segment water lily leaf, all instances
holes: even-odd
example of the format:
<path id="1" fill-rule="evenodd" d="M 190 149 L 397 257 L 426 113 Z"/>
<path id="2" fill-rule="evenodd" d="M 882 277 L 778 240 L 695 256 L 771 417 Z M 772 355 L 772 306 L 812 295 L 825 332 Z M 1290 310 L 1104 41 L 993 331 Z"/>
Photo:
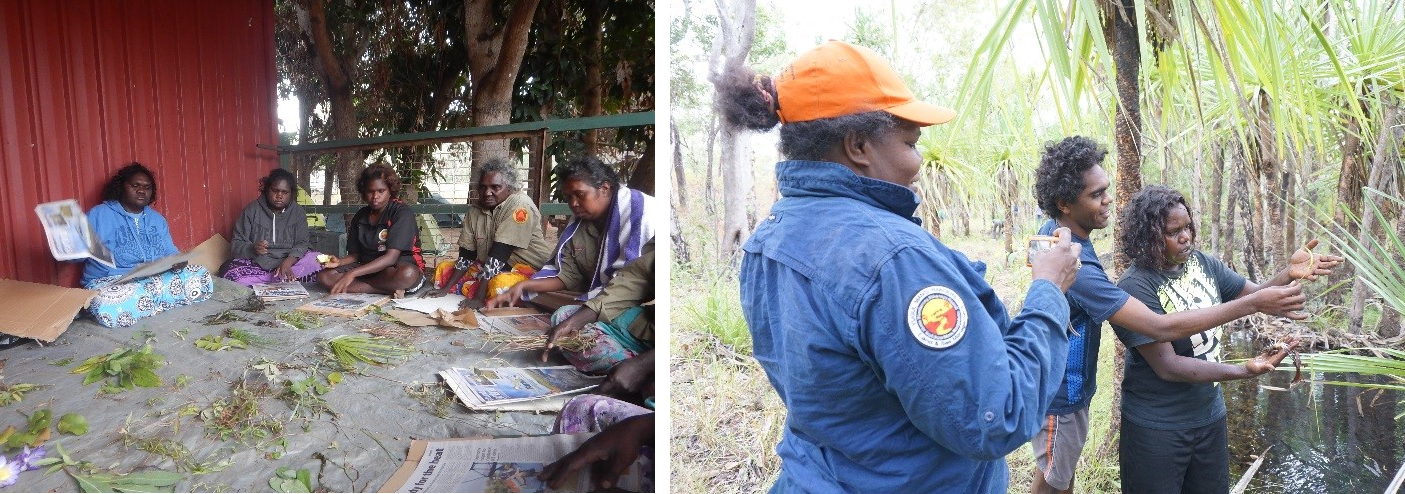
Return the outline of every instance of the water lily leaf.
<path id="1" fill-rule="evenodd" d="M 59 432 L 80 436 L 84 435 L 88 432 L 89 426 L 88 422 L 85 417 L 76 413 L 68 413 L 61 417 L 58 423 L 58 428 Z"/>

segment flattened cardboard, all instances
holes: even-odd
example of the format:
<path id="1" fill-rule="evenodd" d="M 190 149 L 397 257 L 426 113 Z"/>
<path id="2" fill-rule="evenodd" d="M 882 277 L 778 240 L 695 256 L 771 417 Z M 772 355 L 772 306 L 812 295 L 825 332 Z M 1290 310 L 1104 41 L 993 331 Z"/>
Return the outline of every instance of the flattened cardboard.
<path id="1" fill-rule="evenodd" d="M 189 251 L 190 257 L 190 263 L 205 267 L 213 276 L 217 275 L 219 268 L 232 257 L 230 244 L 221 234 L 217 233 L 208 239 Z"/>
<path id="2" fill-rule="evenodd" d="M 23 307 L 25 310 L 0 311 L 0 332 L 16 336 L 27 337 L 46 342 L 53 342 L 69 327 L 78 311 L 84 308 L 97 295 L 97 291 L 56 286 L 4 279 L 0 279 L 0 300 L 4 300 L 13 307 Z"/>

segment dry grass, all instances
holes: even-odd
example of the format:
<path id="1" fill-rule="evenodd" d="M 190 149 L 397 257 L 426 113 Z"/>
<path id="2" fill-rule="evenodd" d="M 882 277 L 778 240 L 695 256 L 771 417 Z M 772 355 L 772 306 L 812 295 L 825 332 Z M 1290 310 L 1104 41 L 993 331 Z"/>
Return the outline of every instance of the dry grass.
<path id="1" fill-rule="evenodd" d="M 774 450 L 784 428 L 785 410 L 758 363 L 750 356 L 749 339 L 738 336 L 739 314 L 736 295 L 735 280 L 712 281 L 716 275 L 692 275 L 675 268 L 671 353 L 672 405 L 672 484 L 677 492 L 749 493 L 769 490 L 781 466 Z M 1115 447 L 1108 458 L 1092 458 L 1108 432 L 1113 349 L 1111 328 L 1105 331 L 1099 363 L 1100 387 L 1092 405 L 1089 444 L 1078 469 L 1076 488 L 1081 492 L 1119 492 Z M 985 238 L 954 239 L 948 244 L 972 259 L 987 262 L 986 278 L 1013 313 L 1017 311 L 1031 278 L 1022 255 L 1006 256 L 1002 241 Z M 1031 449 L 1026 445 L 1008 455 L 1011 493 L 1028 492 L 1034 470 Z M 1098 240 L 1099 252 L 1111 249 L 1106 238 Z M 740 346 L 723 343 L 723 338 Z"/>

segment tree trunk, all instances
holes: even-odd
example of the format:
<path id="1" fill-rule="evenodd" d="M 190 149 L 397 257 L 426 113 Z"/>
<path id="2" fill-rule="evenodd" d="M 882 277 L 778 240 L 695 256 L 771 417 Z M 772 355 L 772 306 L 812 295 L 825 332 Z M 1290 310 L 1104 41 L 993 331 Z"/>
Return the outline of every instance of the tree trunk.
<path id="1" fill-rule="evenodd" d="M 1241 155 L 1241 160 L 1237 163 L 1235 180 L 1232 186 L 1231 194 L 1238 198 L 1240 213 L 1240 220 L 1244 234 L 1243 264 L 1245 273 L 1250 280 L 1266 281 L 1262 276 L 1262 246 L 1261 227 L 1262 223 L 1257 216 L 1259 209 L 1255 204 L 1259 195 L 1256 186 L 1249 181 L 1249 177 L 1253 172 L 1247 163 L 1247 158 Z"/>
<path id="2" fill-rule="evenodd" d="M 299 122 L 298 145 L 307 144 L 310 130 L 313 103 L 311 92 L 299 91 L 297 95 L 299 103 Z M 298 182 L 307 192 L 311 200 L 311 175 L 314 170 L 316 162 L 316 155 L 299 155 L 292 158 Z"/>
<path id="3" fill-rule="evenodd" d="M 1361 136 L 1361 124 L 1350 109 L 1341 110 L 1344 119 L 1341 146 L 1342 159 L 1337 188 L 1338 203 L 1335 209 L 1334 223 L 1351 232 L 1355 232 L 1356 221 L 1352 221 L 1348 213 L 1356 214 L 1358 219 L 1362 211 L 1362 188 L 1366 186 L 1368 178 L 1366 167 L 1362 165 L 1364 160 Z M 1353 266 L 1349 263 L 1343 263 L 1336 268 L 1328 278 L 1328 286 L 1337 286 L 1349 280 L 1355 279 Z M 1345 299 L 1345 291 L 1338 289 L 1324 294 L 1324 302 L 1329 305 L 1341 305 Z M 1363 100 L 1361 105 L 1364 111 L 1368 108 Z"/>
<path id="4" fill-rule="evenodd" d="M 1237 269 L 1238 265 L 1234 261 L 1235 257 L 1237 210 L 1240 200 L 1238 194 L 1241 189 L 1242 168 L 1237 166 L 1237 156 L 1242 152 L 1240 147 L 1230 144 L 1228 150 L 1228 156 L 1222 164 L 1222 168 L 1234 170 L 1229 187 L 1224 199 L 1225 203 L 1225 212 L 1223 217 L 1226 224 L 1223 232 L 1222 251 L 1222 260 L 1232 269 Z"/>
<path id="5" fill-rule="evenodd" d="M 338 54 L 333 43 L 330 27 L 327 23 L 325 0 L 309 0 L 309 4 L 296 6 L 300 26 L 313 48 L 314 64 L 325 87 L 330 103 L 330 120 L 333 140 L 356 138 L 360 132 L 352 91 L 352 77 L 348 60 L 356 60 L 360 53 Z M 339 180 L 343 203 L 350 203 L 357 195 L 355 180 L 360 171 L 354 152 L 337 152 L 333 172 Z"/>
<path id="6" fill-rule="evenodd" d="M 495 22 L 495 0 L 466 0 L 464 21 L 469 73 L 471 78 L 471 98 L 473 106 L 470 111 L 471 124 L 477 127 L 509 124 L 511 116 L 511 100 L 516 78 L 524 55 L 532 22 L 540 0 L 520 0 L 513 3 L 503 24 Z M 479 165 L 492 158 L 509 158 L 508 139 L 477 141 L 472 145 L 471 156 L 473 166 L 471 176 L 476 175 Z"/>
<path id="7" fill-rule="evenodd" d="M 1141 147 L 1142 125 L 1139 102 L 1139 84 L 1140 52 L 1135 4 L 1135 0 L 1121 0 L 1118 8 L 1109 12 L 1111 19 L 1114 42 L 1113 50 L 1118 98 L 1115 121 L 1115 138 L 1117 157 L 1117 211 L 1123 211 L 1132 196 L 1142 188 L 1141 171 Z M 1097 452 L 1100 457 L 1107 457 L 1120 427 L 1121 415 L 1121 386 L 1125 372 L 1125 348 L 1120 341 L 1115 341 L 1114 374 L 1110 387 L 1113 391 L 1109 433 Z M 1115 278 L 1128 266 L 1128 260 L 1122 253 L 1122 246 L 1114 237 L 1114 258 L 1112 274 Z"/>
<path id="8" fill-rule="evenodd" d="M 1402 326 L 1402 317 L 1399 312 L 1387 306 L 1383 306 L 1383 314 L 1377 329 L 1377 335 L 1386 338 L 1393 338 L 1405 333 L 1405 327 Z M 1405 217 L 1397 216 L 1395 220 L 1395 230 L 1398 239 L 1405 239 Z M 1393 255 L 1396 265 L 1405 265 L 1405 252 L 1396 251 Z"/>
<path id="9" fill-rule="evenodd" d="M 642 154 L 635 164 L 634 168 L 627 181 L 627 187 L 638 190 L 650 195 L 655 195 L 655 155 L 654 140 L 650 140 L 645 146 Z"/>
<path id="10" fill-rule="evenodd" d="M 720 119 L 716 113 L 712 113 L 707 129 L 708 138 L 706 149 L 705 174 L 705 185 L 703 197 L 705 208 L 709 216 L 715 215 L 716 211 L 715 198 L 715 190 L 714 171 L 716 143 L 719 131 L 718 127 L 718 123 Z"/>
<path id="11" fill-rule="evenodd" d="M 1255 182 L 1262 182 L 1259 186 L 1253 188 L 1256 194 L 1255 209 L 1256 225 L 1262 225 L 1264 261 L 1259 267 L 1264 276 L 1271 276 L 1273 267 L 1287 264 L 1284 254 L 1281 206 L 1283 198 L 1280 194 L 1282 167 L 1277 150 L 1274 131 L 1270 115 L 1272 99 L 1263 89 L 1256 92 L 1253 108 L 1256 112 L 1252 136 L 1256 153 L 1252 158 L 1256 172 Z"/>
<path id="12" fill-rule="evenodd" d="M 674 193 L 677 198 L 675 209 L 688 208 L 686 175 L 682 150 L 681 137 L 676 124 L 670 115 L 670 128 L 673 150 L 672 154 L 673 160 L 673 173 L 675 182 Z"/>
<path id="13" fill-rule="evenodd" d="M 1221 198 L 1223 193 L 1224 169 L 1223 149 L 1221 142 L 1216 142 L 1212 145 L 1209 160 L 1212 172 L 1206 215 L 1209 220 L 1209 252 L 1220 253 L 1221 233 Z"/>
<path id="14" fill-rule="evenodd" d="M 754 195 L 752 180 L 752 157 L 748 131 L 719 118 L 721 124 L 719 165 L 722 173 L 724 209 L 721 237 L 722 258 L 733 262 L 738 259 L 741 246 L 750 232 Z M 755 33 L 755 0 L 716 0 L 719 20 L 718 42 L 715 46 L 710 78 L 715 87 L 721 87 L 727 74 L 743 66 L 753 44 Z M 714 112 L 719 115 L 722 102 L 714 100 Z"/>
<path id="15" fill-rule="evenodd" d="M 589 27 L 590 34 L 586 39 L 585 64 L 586 91 L 581 117 L 603 115 L 603 93 L 604 85 L 601 73 L 602 38 L 605 27 L 603 21 L 605 2 L 595 1 L 584 2 L 585 16 L 585 26 Z M 590 129 L 583 133 L 584 153 L 590 156 L 599 156 L 599 129 Z"/>
<path id="16" fill-rule="evenodd" d="M 1391 149 L 1395 146 L 1394 127 L 1398 124 L 1400 109 L 1391 102 L 1382 102 L 1386 105 L 1383 125 L 1373 150 L 1369 186 L 1375 189 L 1382 190 L 1394 174 L 1394 167 L 1386 164 L 1387 156 L 1391 154 Z M 1348 326 L 1354 334 L 1361 334 L 1365 303 L 1369 295 L 1363 280 L 1358 275 L 1352 285 L 1352 299 L 1348 314 Z M 1358 233 L 1358 243 L 1367 247 L 1366 255 L 1371 255 L 1369 247 L 1372 237 L 1379 238 L 1372 234 L 1377 227 L 1376 216 L 1372 211 L 1372 204 L 1378 202 L 1363 197 L 1360 231 Z"/>

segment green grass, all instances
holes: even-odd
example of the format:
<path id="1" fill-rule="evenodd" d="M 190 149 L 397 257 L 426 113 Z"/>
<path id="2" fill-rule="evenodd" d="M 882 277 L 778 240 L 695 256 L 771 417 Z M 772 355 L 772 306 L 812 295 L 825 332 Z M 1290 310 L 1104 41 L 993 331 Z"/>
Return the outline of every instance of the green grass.
<path id="1" fill-rule="evenodd" d="M 676 328 L 680 322 L 686 330 L 712 335 L 739 352 L 751 355 L 751 336 L 743 316 L 740 303 L 740 288 L 736 278 L 719 278 L 702 282 L 703 288 L 701 294 L 681 304 L 684 318 L 675 321 Z"/>

